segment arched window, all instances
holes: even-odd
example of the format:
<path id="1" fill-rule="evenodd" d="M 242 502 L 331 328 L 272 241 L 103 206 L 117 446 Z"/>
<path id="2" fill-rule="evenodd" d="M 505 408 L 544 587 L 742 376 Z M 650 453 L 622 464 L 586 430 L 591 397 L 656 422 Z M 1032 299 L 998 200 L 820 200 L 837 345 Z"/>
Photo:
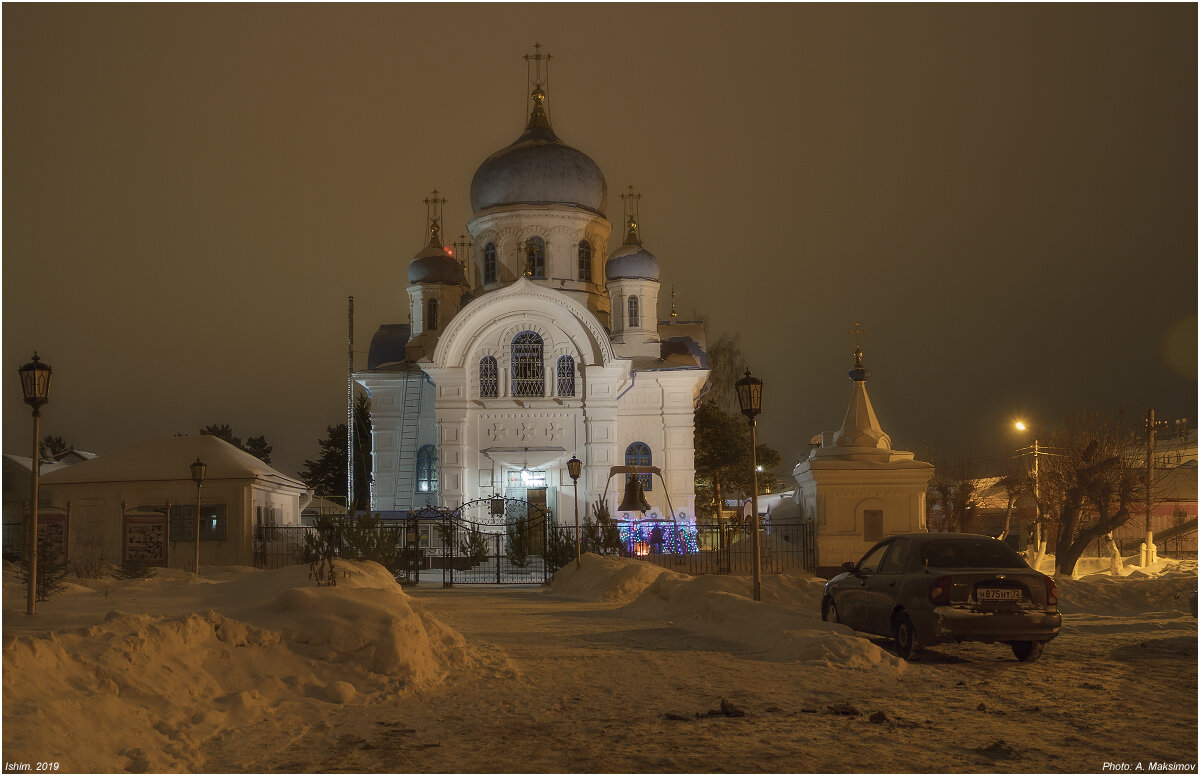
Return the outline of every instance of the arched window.
<path id="1" fill-rule="evenodd" d="M 435 299 L 430 299 L 427 304 L 426 327 L 426 331 L 433 331 L 437 329 L 438 325 L 438 301 Z"/>
<path id="2" fill-rule="evenodd" d="M 532 277 L 543 279 L 546 277 L 546 249 L 544 240 L 540 237 L 535 236 L 530 238 L 526 243 L 526 258 L 529 263 L 529 267 Z"/>
<path id="3" fill-rule="evenodd" d="M 557 395 L 561 397 L 575 397 L 575 366 L 574 359 L 570 356 L 562 356 L 557 361 Z"/>
<path id="4" fill-rule="evenodd" d="M 512 340 L 511 351 L 512 383 L 512 397 L 540 397 L 545 395 L 544 367 L 542 359 L 543 342 L 540 336 L 530 331 L 522 331 Z"/>
<path id="5" fill-rule="evenodd" d="M 592 279 L 592 245 L 586 240 L 581 240 L 578 246 L 578 280 L 590 282 Z"/>
<path id="6" fill-rule="evenodd" d="M 625 466 L 652 466 L 652 458 L 649 446 L 642 442 L 634 442 L 628 446 L 625 455 Z M 650 491 L 652 487 L 652 475 L 648 473 L 640 473 L 636 475 L 640 481 L 644 491 Z M 627 481 L 635 475 L 627 474 Z"/>
<path id="7" fill-rule="evenodd" d="M 484 284 L 493 283 L 497 280 L 497 256 L 496 245 L 490 241 L 484 248 Z"/>
<path id="8" fill-rule="evenodd" d="M 484 398 L 493 398 L 498 396 L 498 375 L 497 362 L 495 358 L 491 356 L 486 356 L 480 360 L 479 368 L 480 396 Z"/>
<path id="9" fill-rule="evenodd" d="M 432 445 L 425 445 L 420 448 L 417 453 L 416 474 L 417 492 L 424 493 L 430 493 L 438 491 L 438 455 L 437 448 Z"/>
<path id="10" fill-rule="evenodd" d="M 639 299 L 637 296 L 630 296 L 628 302 L 628 327 L 632 328 L 636 328 L 640 326 Z"/>

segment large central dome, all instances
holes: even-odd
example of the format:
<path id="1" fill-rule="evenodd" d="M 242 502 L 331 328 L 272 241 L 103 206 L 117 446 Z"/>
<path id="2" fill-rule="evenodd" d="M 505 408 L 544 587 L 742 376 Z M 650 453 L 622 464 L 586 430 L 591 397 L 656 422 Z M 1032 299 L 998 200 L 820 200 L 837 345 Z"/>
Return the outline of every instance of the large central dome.
<path id="1" fill-rule="evenodd" d="M 607 185 L 602 173 L 594 161 L 582 152 L 563 143 L 554 133 L 542 105 L 546 95 L 538 88 L 533 94 L 535 105 L 524 133 L 512 144 L 489 156 L 477 170 L 471 184 L 471 205 L 475 212 L 503 205 L 528 204 L 563 204 L 576 206 L 603 215 L 607 204 Z"/>

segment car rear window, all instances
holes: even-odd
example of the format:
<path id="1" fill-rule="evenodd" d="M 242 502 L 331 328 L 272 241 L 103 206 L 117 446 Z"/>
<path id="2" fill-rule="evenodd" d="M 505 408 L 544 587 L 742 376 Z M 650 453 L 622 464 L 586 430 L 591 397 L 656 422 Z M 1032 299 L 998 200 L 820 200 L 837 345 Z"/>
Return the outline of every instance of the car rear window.
<path id="1" fill-rule="evenodd" d="M 928 566 L 950 568 L 1023 568 L 1028 567 L 1023 558 L 1007 545 L 995 540 L 963 539 L 949 539 L 925 543 L 920 550 L 921 558 Z"/>

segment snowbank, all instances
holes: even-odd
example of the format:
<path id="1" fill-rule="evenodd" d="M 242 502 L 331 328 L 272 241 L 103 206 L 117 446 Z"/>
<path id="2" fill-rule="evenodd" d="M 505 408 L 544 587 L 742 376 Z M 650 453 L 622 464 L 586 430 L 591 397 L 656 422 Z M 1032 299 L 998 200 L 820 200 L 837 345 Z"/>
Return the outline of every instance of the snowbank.
<path id="1" fill-rule="evenodd" d="M 550 589 L 550 594 L 578 600 L 605 602 L 627 602 L 636 599 L 661 575 L 684 576 L 652 564 L 613 556 L 602 556 L 592 553 L 587 553 L 581 556 L 579 568 L 570 563 L 555 574 Z"/>
<path id="2" fill-rule="evenodd" d="M 41 636 L 5 637 L 3 659 L 5 760 L 35 762 L 72 740 L 72 770 L 87 772 L 140 771 L 172 772 L 201 769 L 205 744 L 223 731 L 272 718 L 277 725 L 292 712 L 295 725 L 312 716 L 312 703 L 361 704 L 376 702 L 412 687 L 435 684 L 450 672 L 479 662 L 460 634 L 416 608 L 387 571 L 375 563 L 339 563 L 337 587 L 316 587 L 307 578 L 307 566 L 267 572 L 225 571 L 204 583 L 193 580 L 184 596 L 184 581 L 172 575 L 110 584 L 108 599 L 130 600 L 121 594 L 136 590 L 139 601 L 152 605 L 152 594 L 171 588 L 177 607 L 193 606 L 192 613 L 130 613 L 114 610 L 98 625 Z M 106 603 L 95 590 L 77 594 L 95 608 Z M 43 617 L 53 618 L 54 601 L 42 605 Z M 6 584 L 6 604 L 15 592 Z"/>
<path id="3" fill-rule="evenodd" d="M 872 669 L 898 675 L 907 664 L 844 626 L 825 623 L 818 618 L 822 581 L 807 577 L 772 575 L 763 579 L 763 602 L 752 601 L 751 580 L 740 576 L 707 575 L 693 576 L 668 571 L 637 559 L 587 555 L 578 570 L 571 564 L 556 575 L 550 593 L 597 601 L 630 602 L 619 611 L 625 615 L 668 622 L 674 627 L 734 645 L 739 653 L 778 661 L 816 661 L 831 665 Z"/>

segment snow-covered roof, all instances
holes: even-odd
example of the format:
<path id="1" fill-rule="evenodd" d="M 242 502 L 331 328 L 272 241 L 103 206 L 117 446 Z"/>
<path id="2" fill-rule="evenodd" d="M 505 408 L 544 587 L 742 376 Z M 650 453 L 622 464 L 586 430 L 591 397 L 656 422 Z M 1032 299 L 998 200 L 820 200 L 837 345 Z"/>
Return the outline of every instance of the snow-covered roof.
<path id="1" fill-rule="evenodd" d="M 32 472 L 31 457 L 3 454 L 4 459 L 8 461 L 26 473 Z M 43 478 L 49 473 L 57 471 L 68 467 L 72 465 L 71 463 L 48 462 L 43 460 L 40 469 L 40 476 Z"/>
<path id="2" fill-rule="evenodd" d="M 287 487 L 305 490 L 304 484 L 296 478 L 282 474 L 257 458 L 215 436 L 203 435 L 148 439 L 121 450 L 101 455 L 93 459 L 68 466 L 42 477 L 43 484 L 167 481 L 191 481 L 190 465 L 198 458 L 207 466 L 205 481 L 258 479 Z"/>

